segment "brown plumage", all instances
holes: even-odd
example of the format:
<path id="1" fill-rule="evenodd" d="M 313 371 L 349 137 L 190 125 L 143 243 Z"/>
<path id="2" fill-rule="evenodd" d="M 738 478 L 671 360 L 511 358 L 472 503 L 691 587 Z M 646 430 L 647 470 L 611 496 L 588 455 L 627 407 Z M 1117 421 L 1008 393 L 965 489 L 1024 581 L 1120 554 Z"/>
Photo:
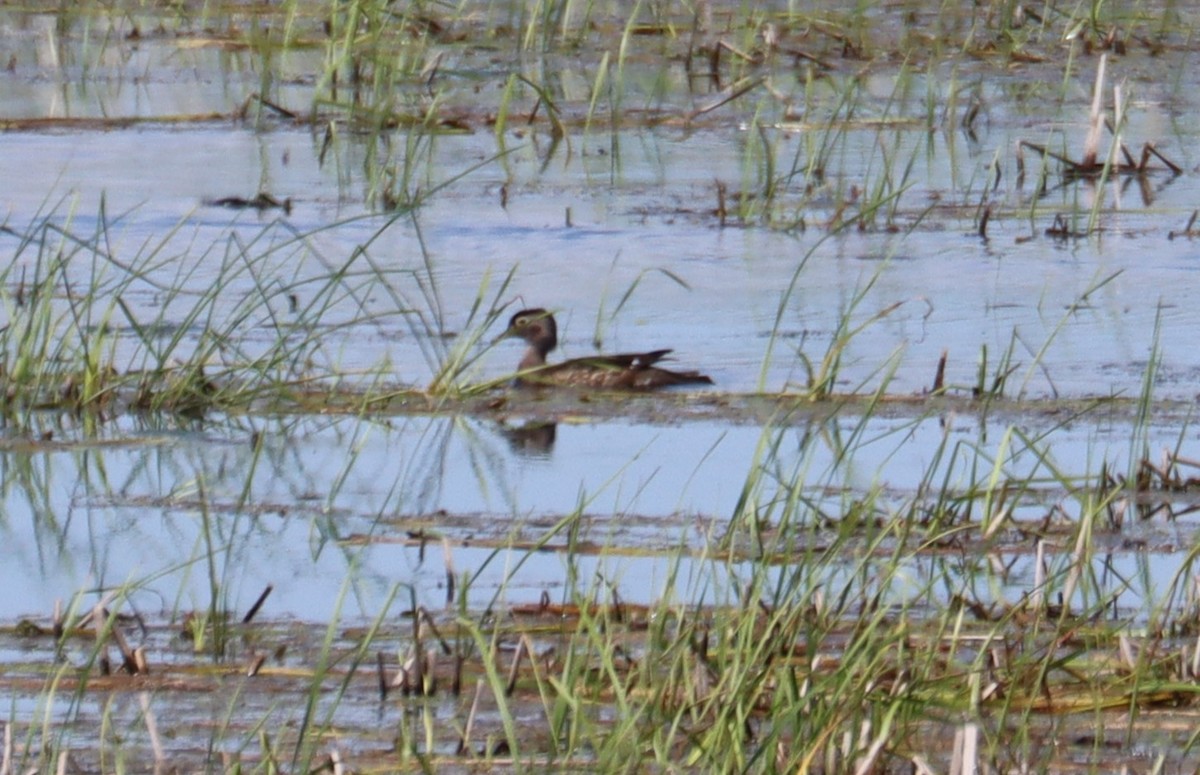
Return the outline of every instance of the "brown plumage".
<path id="1" fill-rule="evenodd" d="M 695 384 L 713 384 L 710 378 L 695 371 L 673 371 L 654 365 L 672 351 L 668 349 L 633 354 L 600 355 L 575 359 L 552 365 L 546 364 L 546 356 L 557 347 L 557 326 L 552 314 L 540 307 L 521 311 L 512 316 L 505 336 L 519 337 L 530 345 L 519 362 L 517 382 L 522 385 L 548 385 L 609 390 L 650 390 L 674 385 Z"/>

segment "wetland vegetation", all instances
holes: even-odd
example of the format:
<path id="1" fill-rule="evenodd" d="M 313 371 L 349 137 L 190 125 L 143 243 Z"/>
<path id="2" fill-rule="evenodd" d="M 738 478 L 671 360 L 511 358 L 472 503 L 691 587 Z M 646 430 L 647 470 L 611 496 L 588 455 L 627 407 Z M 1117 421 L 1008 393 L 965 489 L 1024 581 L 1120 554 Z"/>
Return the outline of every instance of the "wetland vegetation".
<path id="1" fill-rule="evenodd" d="M 0 772 L 623 770 L 802 772 L 1184 772 L 1197 757 L 1200 642 L 1197 505 L 1195 218 L 1197 13 L 1181 3 L 1015 2 L 768 3 L 487 0 L 468 2 L 110 3 L 5 5 L 4 214 L 0 230 L 3 534 L 0 678 L 7 700 Z M 715 389 L 644 396 L 510 390 L 518 350 L 496 338 L 512 311 L 540 305 L 559 314 L 567 350 L 672 346 L 716 381 Z"/>

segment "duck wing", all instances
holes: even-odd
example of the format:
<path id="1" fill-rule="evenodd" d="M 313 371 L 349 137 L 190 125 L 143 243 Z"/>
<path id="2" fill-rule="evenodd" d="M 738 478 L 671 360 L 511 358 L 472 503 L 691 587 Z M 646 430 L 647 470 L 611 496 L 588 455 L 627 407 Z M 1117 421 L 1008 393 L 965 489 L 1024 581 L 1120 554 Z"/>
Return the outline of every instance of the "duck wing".
<path id="1" fill-rule="evenodd" d="M 600 355 L 575 359 L 567 363 L 580 364 L 589 364 L 596 368 L 641 370 L 650 367 L 666 357 L 673 350 L 669 349 L 664 349 L 641 353 L 629 353 L 609 355 Z"/>
<path id="2" fill-rule="evenodd" d="M 594 356 L 574 359 L 546 367 L 525 378 L 525 382 L 532 384 L 547 384 L 583 388 L 627 390 L 651 390 L 661 387 L 683 384 L 711 384 L 713 380 L 695 371 L 675 372 L 652 365 L 664 358 L 671 350 L 665 349 L 643 353 Z"/>

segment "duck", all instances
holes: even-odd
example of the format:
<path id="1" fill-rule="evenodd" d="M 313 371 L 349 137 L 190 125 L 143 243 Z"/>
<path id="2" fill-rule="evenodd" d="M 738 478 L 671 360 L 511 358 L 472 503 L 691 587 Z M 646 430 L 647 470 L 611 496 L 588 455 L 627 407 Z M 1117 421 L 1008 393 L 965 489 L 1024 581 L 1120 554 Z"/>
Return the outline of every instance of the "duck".
<path id="1" fill-rule="evenodd" d="M 516 381 L 519 386 L 551 386 L 605 390 L 648 391 L 671 386 L 694 384 L 714 384 L 711 378 L 697 371 L 675 371 L 657 366 L 673 350 L 663 349 L 640 353 L 592 356 L 568 360 L 557 364 L 547 364 L 546 356 L 558 346 L 557 325 L 553 314 L 542 307 L 522 310 L 513 315 L 503 336 L 523 339 L 528 346 L 518 365 Z"/>

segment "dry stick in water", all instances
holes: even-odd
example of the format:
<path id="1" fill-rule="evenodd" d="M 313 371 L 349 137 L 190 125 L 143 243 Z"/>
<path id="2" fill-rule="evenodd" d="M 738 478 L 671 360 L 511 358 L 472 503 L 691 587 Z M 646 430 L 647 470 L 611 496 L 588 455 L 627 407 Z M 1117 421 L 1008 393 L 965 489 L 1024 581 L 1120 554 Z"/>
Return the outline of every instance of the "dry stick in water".
<path id="1" fill-rule="evenodd" d="M 522 656 L 526 648 L 525 638 L 521 638 L 518 642 L 516 651 L 510 668 L 508 680 L 505 691 L 505 695 L 511 697 L 515 689 L 516 682 L 518 677 L 518 671 Z"/>
<path id="2" fill-rule="evenodd" d="M 1182 457 L 1176 454 L 1172 454 L 1171 459 L 1176 466 L 1187 466 L 1195 468 L 1200 468 L 1200 460 L 1186 457 Z M 1193 220 L 1197 217 L 1193 214 Z"/>
<path id="3" fill-rule="evenodd" d="M 124 668 L 131 675 L 138 673 L 137 663 L 133 653 L 115 621 L 109 632 L 121 653 Z M 98 643 L 102 644 L 107 619 L 109 615 L 102 600 L 93 610 L 92 618 Z M 102 663 L 106 663 L 106 658 L 102 654 Z"/>
<path id="4" fill-rule="evenodd" d="M 428 627 L 433 636 L 437 639 L 445 655 L 451 655 L 453 650 L 442 635 L 439 629 L 426 608 L 422 607 L 418 607 L 418 620 L 419 626 L 423 625 Z"/>
<path id="5" fill-rule="evenodd" d="M 964 774 L 978 772 L 978 737 L 979 729 L 977 724 L 968 723 L 956 730 L 954 739 L 952 761 L 950 772 Z"/>
<path id="6" fill-rule="evenodd" d="M 425 660 L 425 669 L 421 691 L 424 696 L 431 696 L 436 694 L 438 686 L 437 675 L 436 676 L 438 658 L 437 651 L 432 648 L 428 648 L 424 656 Z"/>
<path id="7" fill-rule="evenodd" d="M 267 598 L 273 590 L 273 585 L 268 584 L 255 602 L 244 616 L 242 622 L 244 624 L 248 624 L 257 614 Z"/>
<path id="8" fill-rule="evenodd" d="M 298 121 L 299 117 L 297 113 L 264 97 L 257 92 L 250 95 L 242 105 L 241 112 L 243 116 L 247 113 L 251 103 L 256 101 L 264 107 L 283 117 Z"/>
<path id="9" fill-rule="evenodd" d="M 1122 661 L 1131 672 L 1136 669 L 1137 655 L 1131 641 L 1125 633 L 1118 636 L 1118 652 Z"/>
<path id="10" fill-rule="evenodd" d="M 881 751 L 884 746 L 890 740 L 889 730 L 883 730 L 878 734 L 866 753 L 861 756 L 857 764 L 855 771 L 855 775 L 868 775 L 876 771 L 876 765 Z"/>
<path id="11" fill-rule="evenodd" d="M 389 683 L 386 675 L 385 658 L 382 651 L 377 651 L 377 679 L 381 702 L 386 701 L 389 690 Z"/>
<path id="12" fill-rule="evenodd" d="M 414 617 L 413 642 L 409 653 L 409 657 L 403 664 L 403 678 L 402 691 L 407 694 L 417 691 L 424 682 L 424 639 L 425 635 L 423 619 L 421 615 L 423 609 L 419 606 Z"/>
<path id="13" fill-rule="evenodd" d="M 722 46 L 714 46 L 710 52 L 708 64 L 709 66 L 709 77 L 715 87 L 719 89 L 722 88 L 720 74 L 721 56 Z"/>
<path id="14" fill-rule="evenodd" d="M 724 40 L 720 40 L 717 44 L 717 48 L 726 50 L 746 62 L 753 63 L 757 62 L 759 57 L 743 51 Z"/>
<path id="15" fill-rule="evenodd" d="M 1143 148 L 1143 153 L 1149 153 L 1154 155 L 1170 169 L 1173 174 L 1178 175 L 1182 173 L 1182 169 L 1163 155 L 1156 147 L 1153 142 L 1147 142 Z"/>
<path id="16" fill-rule="evenodd" d="M 1200 210 L 1194 210 L 1183 232 L 1178 232 L 1172 231 L 1168 233 L 1168 238 L 1173 239 L 1178 236 L 1193 236 L 1193 227 L 1198 217 L 1200 217 Z"/>
<path id="17" fill-rule="evenodd" d="M 458 755 L 464 755 L 468 749 L 470 738 L 482 695 L 484 684 L 483 678 L 481 678 L 477 680 L 475 693 L 464 729 L 462 736 L 460 739 L 457 751 Z"/>
<path id="18" fill-rule="evenodd" d="M 1125 160 L 1125 167 L 1139 172 L 1144 171 L 1146 163 L 1146 154 L 1144 149 L 1142 161 L 1139 163 L 1135 161 L 1126 144 L 1119 141 L 1119 148 Z M 1115 128 L 1111 119 L 1104 117 L 1104 125 L 1110 134 L 1117 138 L 1117 133 Z"/>
<path id="19" fill-rule="evenodd" d="M 447 587 L 446 600 L 447 606 L 451 606 L 454 600 L 455 586 L 455 572 L 453 564 L 453 557 L 450 545 L 448 539 L 443 536 L 443 553 Z"/>
<path id="20" fill-rule="evenodd" d="M 401 690 L 403 694 L 408 695 L 419 691 L 425 682 L 424 676 L 425 666 L 424 654 L 421 648 L 421 644 L 417 642 L 411 650 L 409 658 L 405 661 L 400 675 L 401 679 Z"/>
<path id="21" fill-rule="evenodd" d="M 1047 573 L 1045 557 L 1046 544 L 1044 540 L 1039 539 L 1036 544 L 1035 567 L 1035 575 L 1032 589 L 1028 598 L 1032 607 L 1036 610 L 1042 608 L 1044 604 L 1044 586 Z"/>
<path id="22" fill-rule="evenodd" d="M 1097 161 L 1100 133 L 1103 126 L 1102 103 L 1107 55 L 1102 54 L 1098 64 L 1090 113 L 1089 130 L 1085 142 L 1080 167 L 1090 170 L 1097 166 Z"/>
<path id="23" fill-rule="evenodd" d="M 458 697 L 461 692 L 462 674 L 465 660 L 461 650 L 461 646 L 460 642 L 456 637 L 454 650 L 453 654 L 454 658 L 454 673 L 451 690 L 453 696 Z"/>
<path id="24" fill-rule="evenodd" d="M 433 672 L 436 668 L 437 651 L 432 648 L 425 651 L 423 627 L 427 624 L 433 629 L 434 635 L 441 643 L 446 654 L 450 654 L 451 650 L 438 633 L 427 613 L 423 608 L 419 608 L 415 616 L 414 641 L 408 656 L 404 661 L 396 678 L 391 682 L 391 686 L 399 687 L 405 695 L 417 692 L 427 695 L 436 692 L 436 681 Z"/>
<path id="25" fill-rule="evenodd" d="M 1084 165 L 1071 159 L 1067 156 L 1055 152 L 1043 145 L 1024 140 L 1019 141 L 1019 147 L 1028 148 L 1035 151 L 1044 156 L 1047 156 L 1059 162 L 1065 166 L 1076 172 L 1084 173 L 1087 169 Z"/>
<path id="26" fill-rule="evenodd" d="M 257 654 L 247 669 L 246 677 L 254 677 L 259 673 L 266 659 L 266 654 Z"/>
<path id="27" fill-rule="evenodd" d="M 944 349 L 938 362 L 933 385 L 932 392 L 937 393 L 942 392 L 944 385 L 944 378 L 946 365 L 948 357 L 948 350 Z"/>
<path id="28" fill-rule="evenodd" d="M 729 87 L 717 100 L 690 113 L 687 118 L 690 121 L 735 100 L 765 83 L 765 76 L 751 78 L 743 79 Z"/>

